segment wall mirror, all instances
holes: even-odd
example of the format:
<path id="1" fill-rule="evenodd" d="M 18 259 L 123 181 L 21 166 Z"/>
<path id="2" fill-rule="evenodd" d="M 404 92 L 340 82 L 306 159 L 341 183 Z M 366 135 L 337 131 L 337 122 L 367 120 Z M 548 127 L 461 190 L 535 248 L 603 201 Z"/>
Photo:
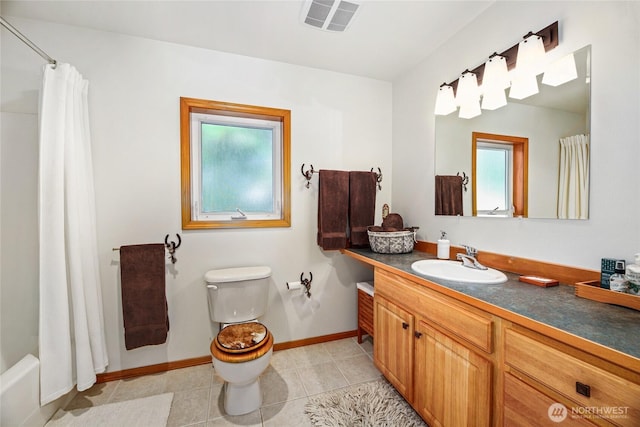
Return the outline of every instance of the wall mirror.
<path id="1" fill-rule="evenodd" d="M 588 146 L 579 153 L 580 165 L 572 168 L 582 177 L 579 183 L 566 172 L 567 154 L 560 147 L 577 138 L 588 140 L 590 133 L 590 65 L 591 47 L 587 46 L 574 52 L 578 78 L 555 87 L 541 84 L 542 75 L 538 76 L 539 93 L 522 100 L 508 99 L 508 105 L 492 111 L 483 110 L 481 115 L 471 119 L 458 118 L 457 113 L 436 117 L 435 170 L 436 177 L 469 176 L 469 182 L 462 188 L 462 215 L 467 216 L 487 216 L 498 217 L 515 216 L 531 218 L 570 219 L 588 219 L 588 180 L 590 151 Z M 476 196 L 480 197 L 477 186 L 476 165 L 476 147 L 474 135 L 498 135 L 529 140 L 526 164 L 521 167 L 526 172 L 523 189 L 515 196 L 526 209 L 509 206 L 480 206 Z M 565 194 L 568 187 L 578 185 L 584 187 L 577 201 Z"/>

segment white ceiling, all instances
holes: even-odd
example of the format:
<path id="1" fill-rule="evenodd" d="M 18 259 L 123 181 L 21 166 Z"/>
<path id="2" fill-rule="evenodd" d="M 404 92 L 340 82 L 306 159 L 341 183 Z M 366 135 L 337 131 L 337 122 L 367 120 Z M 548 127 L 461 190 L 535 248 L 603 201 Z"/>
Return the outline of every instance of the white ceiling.
<path id="1" fill-rule="evenodd" d="M 281 0 L 139 1 L 60 1 L 2 0 L 0 12 L 11 23 L 10 16 L 48 21 L 137 36 L 289 63 L 390 81 L 406 70 L 417 64 L 491 5 L 496 0 L 448 1 L 414 0 L 363 0 L 358 12 L 347 31 L 340 33 L 319 30 L 302 23 L 300 19 L 304 2 L 299 0 Z M 55 58 L 55 52 L 46 52 Z"/>

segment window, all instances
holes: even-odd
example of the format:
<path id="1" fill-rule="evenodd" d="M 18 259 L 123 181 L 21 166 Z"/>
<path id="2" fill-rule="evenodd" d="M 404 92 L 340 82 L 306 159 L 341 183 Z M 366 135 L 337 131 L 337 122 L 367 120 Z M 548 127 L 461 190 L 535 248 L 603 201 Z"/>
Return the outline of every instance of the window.
<path id="1" fill-rule="evenodd" d="M 276 109 L 187 98 L 181 98 L 181 157 L 182 179 L 182 229 L 265 227 L 290 227 L 290 111 Z"/>
<path id="2" fill-rule="evenodd" d="M 511 179 L 512 181 L 512 147 L 509 145 L 495 144 L 483 141 L 478 141 L 476 149 L 476 201 L 477 215 L 494 215 L 507 216 L 510 212 L 510 208 L 512 205 Z"/>
<path id="3" fill-rule="evenodd" d="M 473 132 L 472 137 L 472 205 L 473 215 L 512 216 L 510 215 L 527 217 L 527 206 L 528 142 L 527 138 Z"/>

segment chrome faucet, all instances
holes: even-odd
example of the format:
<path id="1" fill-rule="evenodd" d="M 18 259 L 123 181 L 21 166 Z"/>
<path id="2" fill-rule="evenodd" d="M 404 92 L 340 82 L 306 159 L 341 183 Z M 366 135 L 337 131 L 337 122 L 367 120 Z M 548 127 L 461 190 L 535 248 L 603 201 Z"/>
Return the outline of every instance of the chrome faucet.
<path id="1" fill-rule="evenodd" d="M 460 245 L 466 249 L 466 254 L 459 253 L 456 255 L 456 259 L 462 261 L 464 267 L 472 268 L 482 270 L 487 270 L 488 268 L 480 263 L 476 258 L 477 253 L 477 249 L 470 246 L 464 245 Z"/>

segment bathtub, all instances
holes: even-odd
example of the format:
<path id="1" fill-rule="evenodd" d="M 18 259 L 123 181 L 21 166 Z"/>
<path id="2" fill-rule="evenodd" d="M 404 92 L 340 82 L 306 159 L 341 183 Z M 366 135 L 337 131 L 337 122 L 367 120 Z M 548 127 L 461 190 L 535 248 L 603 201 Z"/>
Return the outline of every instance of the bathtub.
<path id="1" fill-rule="evenodd" d="M 0 375 L 0 426 L 5 427 L 40 427 L 44 426 L 54 413 L 68 401 L 69 397 L 63 397 L 43 407 L 40 406 L 39 385 L 39 360 L 32 354 L 28 354 L 17 363 Z"/>

